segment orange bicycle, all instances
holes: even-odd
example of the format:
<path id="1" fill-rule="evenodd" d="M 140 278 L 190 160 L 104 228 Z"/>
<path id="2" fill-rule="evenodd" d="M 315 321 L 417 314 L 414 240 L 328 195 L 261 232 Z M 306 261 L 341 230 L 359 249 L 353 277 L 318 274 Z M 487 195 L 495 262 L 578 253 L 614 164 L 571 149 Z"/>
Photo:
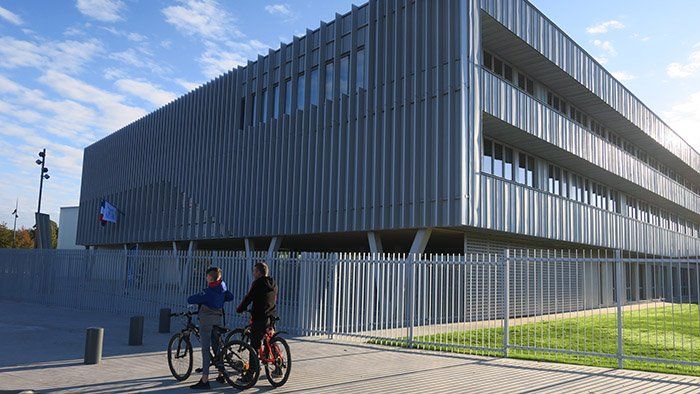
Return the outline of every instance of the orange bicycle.
<path id="1" fill-rule="evenodd" d="M 278 335 L 286 333 L 284 331 L 275 331 L 275 324 L 280 318 L 275 318 L 267 328 L 261 342 L 260 348 L 256 350 L 260 364 L 264 365 L 267 379 L 274 388 L 283 386 L 287 381 L 290 375 L 292 362 L 291 353 L 289 346 L 285 340 Z M 249 321 L 249 325 L 244 328 L 237 328 L 228 333 L 225 343 L 231 340 L 233 336 L 240 335 L 240 341 L 248 344 L 250 343 L 252 324 L 252 316 Z"/>

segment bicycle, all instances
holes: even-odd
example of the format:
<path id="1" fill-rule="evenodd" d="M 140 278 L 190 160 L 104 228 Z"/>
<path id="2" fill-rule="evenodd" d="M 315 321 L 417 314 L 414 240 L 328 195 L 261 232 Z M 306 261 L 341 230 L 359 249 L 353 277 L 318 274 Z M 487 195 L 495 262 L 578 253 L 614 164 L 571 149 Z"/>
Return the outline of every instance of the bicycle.
<path id="1" fill-rule="evenodd" d="M 212 334 L 212 343 L 214 351 L 211 355 L 212 363 L 228 384 L 236 388 L 243 389 L 252 387 L 238 383 L 238 379 L 252 373 L 255 380 L 259 377 L 260 368 L 259 361 L 250 355 L 255 354 L 255 350 L 247 343 L 226 336 L 225 342 L 220 340 L 225 334 L 229 333 L 229 329 L 219 326 L 214 326 Z M 191 375 L 193 364 L 193 349 L 191 341 L 192 333 L 199 341 L 200 337 L 199 327 L 194 323 L 192 318 L 198 312 L 187 311 L 178 313 L 171 313 L 171 317 L 186 317 L 185 327 L 170 338 L 167 351 L 168 363 L 171 373 L 177 381 L 184 381 Z M 250 360 L 255 360 L 256 365 L 251 365 Z"/>
<path id="2" fill-rule="evenodd" d="M 286 341 L 278 335 L 287 333 L 285 331 L 275 331 L 275 325 L 279 318 L 275 318 L 266 329 L 260 347 L 257 351 L 258 361 L 264 365 L 267 379 L 274 388 L 280 387 L 286 383 L 291 373 L 292 360 L 290 348 Z M 240 341 L 249 344 L 253 321 L 251 316 L 249 323 L 245 328 L 237 328 L 229 331 L 226 337 L 227 342 L 231 340 L 234 335 L 240 335 Z M 255 377 L 250 387 L 257 381 L 258 377 Z M 281 351 L 280 346 L 285 350 Z M 252 315 L 250 311 L 247 313 Z"/>

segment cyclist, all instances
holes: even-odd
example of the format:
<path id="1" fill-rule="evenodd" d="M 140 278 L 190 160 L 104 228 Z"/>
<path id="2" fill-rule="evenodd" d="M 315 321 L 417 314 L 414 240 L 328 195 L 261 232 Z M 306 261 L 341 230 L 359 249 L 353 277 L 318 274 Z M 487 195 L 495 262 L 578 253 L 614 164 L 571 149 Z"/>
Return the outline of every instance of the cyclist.
<path id="1" fill-rule="evenodd" d="M 243 313 L 252 302 L 251 315 L 252 321 L 250 339 L 252 348 L 256 351 L 260 348 L 262 339 L 267 328 L 272 325 L 277 316 L 276 304 L 278 289 L 274 279 L 269 276 L 269 269 L 266 263 L 261 262 L 254 265 L 253 273 L 254 279 L 248 292 L 238 306 L 237 313 Z M 245 381 L 250 379 L 252 374 L 241 377 L 241 380 Z M 254 360 L 250 360 L 252 365 Z"/>
<path id="2" fill-rule="evenodd" d="M 195 304 L 199 305 L 199 311 L 200 333 L 202 357 L 202 376 L 198 383 L 190 386 L 190 388 L 206 390 L 210 389 L 209 379 L 210 353 L 213 326 L 222 326 L 223 309 L 224 303 L 233 300 L 233 294 L 227 290 L 226 285 L 222 279 L 222 269 L 214 266 L 207 269 L 205 274 L 208 285 L 204 290 L 191 296 L 187 300 L 188 304 Z M 221 383 L 225 382 L 223 376 L 219 375 L 216 380 Z"/>

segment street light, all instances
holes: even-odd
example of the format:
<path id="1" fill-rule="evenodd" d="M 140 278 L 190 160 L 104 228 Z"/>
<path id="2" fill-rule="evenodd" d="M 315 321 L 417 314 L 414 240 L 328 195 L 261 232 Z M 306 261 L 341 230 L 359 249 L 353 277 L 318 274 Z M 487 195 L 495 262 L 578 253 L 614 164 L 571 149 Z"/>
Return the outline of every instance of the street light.
<path id="1" fill-rule="evenodd" d="M 41 202 L 43 187 L 43 183 L 44 179 L 49 179 L 50 177 L 48 173 L 49 170 L 48 167 L 45 167 L 46 157 L 46 148 L 37 154 L 41 158 L 36 160 L 36 164 L 41 166 L 40 181 L 39 195 L 38 202 L 38 206 L 37 213 L 41 213 Z"/>

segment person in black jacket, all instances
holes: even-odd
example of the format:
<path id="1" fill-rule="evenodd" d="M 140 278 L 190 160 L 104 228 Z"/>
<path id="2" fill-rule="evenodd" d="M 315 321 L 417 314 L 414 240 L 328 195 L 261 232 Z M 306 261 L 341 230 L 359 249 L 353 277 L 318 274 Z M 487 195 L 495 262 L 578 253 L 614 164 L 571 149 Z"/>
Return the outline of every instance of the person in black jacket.
<path id="1" fill-rule="evenodd" d="M 251 317 L 252 323 L 250 336 L 251 340 L 250 344 L 256 352 L 260 348 L 261 342 L 266 330 L 272 323 L 277 316 L 276 302 L 277 300 L 278 289 L 274 279 L 269 276 L 269 269 L 267 264 L 261 262 L 254 265 L 253 273 L 254 279 L 249 290 L 237 308 L 237 313 L 243 313 L 252 302 L 251 313 Z"/>

